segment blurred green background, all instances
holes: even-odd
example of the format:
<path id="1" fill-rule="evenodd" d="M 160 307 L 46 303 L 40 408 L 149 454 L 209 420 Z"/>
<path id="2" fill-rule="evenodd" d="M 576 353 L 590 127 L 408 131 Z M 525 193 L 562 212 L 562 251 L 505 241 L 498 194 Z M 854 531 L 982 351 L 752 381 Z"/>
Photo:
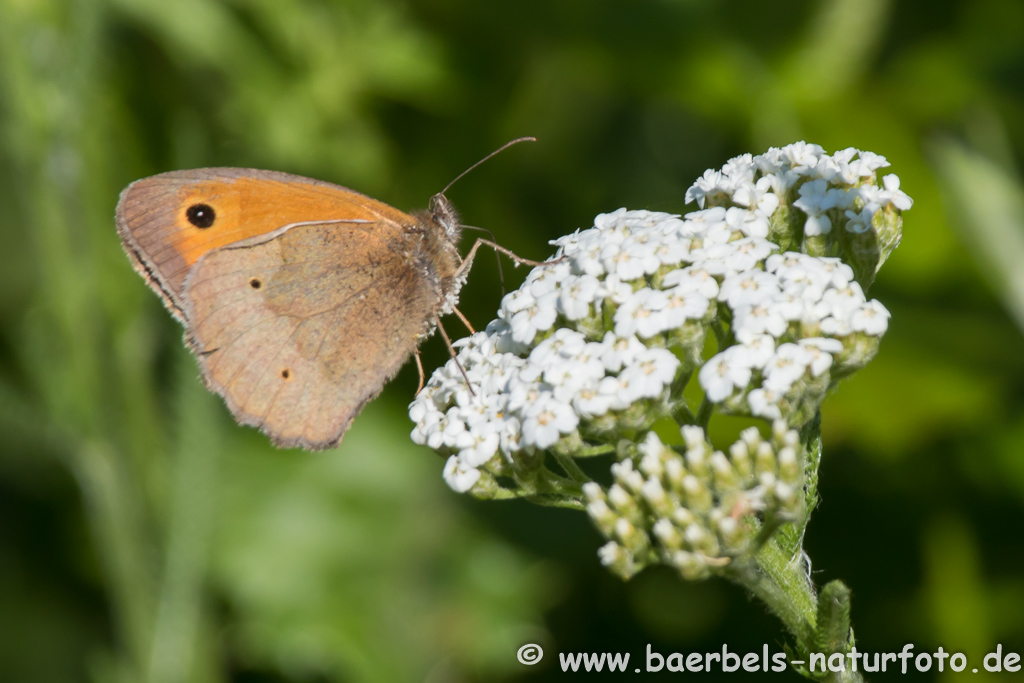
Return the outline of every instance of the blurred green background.
<path id="1" fill-rule="evenodd" d="M 1017 168 L 1024 155 L 1024 3 L 1014 0 L 756 2 L 567 0 L 503 2 L 460 0 L 0 0 L 0 681 L 196 682 L 544 680 L 557 677 L 557 651 L 689 651 L 777 649 L 784 638 L 779 624 L 730 584 L 684 584 L 668 571 L 650 570 L 623 585 L 597 564 L 598 536 L 582 514 L 515 503 L 477 503 L 446 490 L 438 457 L 409 443 L 405 408 L 416 387 L 415 367 L 406 368 L 359 419 L 339 450 L 320 454 L 274 451 L 260 434 L 234 425 L 220 401 L 202 390 L 178 328 L 122 255 L 112 219 L 119 190 L 133 179 L 165 170 L 213 165 L 266 167 L 336 181 L 408 210 L 419 208 L 457 173 L 510 137 L 536 134 L 541 143 L 510 150 L 464 179 L 449 194 L 468 223 L 489 227 L 503 244 L 526 257 L 544 257 L 550 240 L 620 206 L 682 212 L 684 191 L 701 172 L 740 154 L 806 138 L 833 150 L 853 146 L 887 155 L 916 204 L 905 216 L 905 238 L 871 290 L 894 314 L 879 357 L 825 403 L 821 503 L 806 539 L 818 583 L 841 577 L 852 587 L 857 645 L 868 651 L 947 648 L 979 659 L 992 647 L 1024 651 L 1024 196 Z M 502 295 L 492 260 L 479 259 L 462 307 L 480 327 L 490 319 Z M 518 645 L 533 641 L 546 647 L 546 661 L 530 669 L 515 662 Z M 443 363 L 447 352 L 435 338 L 424 347 L 427 368 Z M 508 286 L 524 274 L 506 267 Z M 910 679 L 946 680 L 934 671 Z"/>

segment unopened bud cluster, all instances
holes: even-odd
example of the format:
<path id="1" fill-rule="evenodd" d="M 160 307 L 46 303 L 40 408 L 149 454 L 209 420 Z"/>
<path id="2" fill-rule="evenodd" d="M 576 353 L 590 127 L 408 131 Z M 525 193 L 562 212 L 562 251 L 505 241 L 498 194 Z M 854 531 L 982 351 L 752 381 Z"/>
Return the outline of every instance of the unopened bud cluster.
<path id="1" fill-rule="evenodd" d="M 666 446 L 652 431 L 638 448 L 638 457 L 625 459 L 612 466 L 614 483 L 606 489 L 593 481 L 584 486 L 589 516 L 608 541 L 598 552 L 604 565 L 626 579 L 653 561 L 674 567 L 687 579 L 702 579 L 734 561 L 747 559 L 758 550 L 758 540 L 764 526 L 800 519 L 803 513 L 803 456 L 797 432 L 778 420 L 773 424 L 771 439 L 764 440 L 756 427 L 747 428 L 727 452 L 715 451 L 699 426 L 682 427 L 685 446 L 682 453 Z"/>

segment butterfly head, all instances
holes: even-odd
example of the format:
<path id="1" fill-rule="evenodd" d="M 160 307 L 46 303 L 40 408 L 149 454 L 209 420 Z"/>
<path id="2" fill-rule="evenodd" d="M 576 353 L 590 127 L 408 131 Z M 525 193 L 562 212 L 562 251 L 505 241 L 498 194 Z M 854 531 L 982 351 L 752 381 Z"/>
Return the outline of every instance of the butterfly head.
<path id="1" fill-rule="evenodd" d="M 442 192 L 432 196 L 429 203 L 428 208 L 435 222 L 442 227 L 449 242 L 453 243 L 457 243 L 461 235 L 461 228 L 458 214 L 450 200 Z"/>

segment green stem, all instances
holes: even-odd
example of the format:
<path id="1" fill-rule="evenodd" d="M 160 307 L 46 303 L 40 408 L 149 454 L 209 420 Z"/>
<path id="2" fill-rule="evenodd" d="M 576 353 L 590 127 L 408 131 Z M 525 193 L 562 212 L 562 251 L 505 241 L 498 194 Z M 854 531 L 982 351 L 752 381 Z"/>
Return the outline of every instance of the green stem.
<path id="1" fill-rule="evenodd" d="M 821 424 L 821 414 L 819 410 L 813 420 L 801 430 L 800 437 L 805 459 L 804 463 L 805 483 L 805 518 L 801 530 L 801 536 L 812 511 L 817 503 L 817 489 L 820 463 L 822 455 L 822 444 L 820 428 Z"/>
<path id="2" fill-rule="evenodd" d="M 814 588 L 805 571 L 802 563 L 794 557 L 787 557 L 774 541 L 769 541 L 756 556 L 756 563 L 740 568 L 734 568 L 727 572 L 728 577 L 743 586 L 763 602 L 778 617 L 797 641 L 797 651 L 795 657 L 804 660 L 804 667 L 810 668 L 810 653 L 819 651 L 816 646 L 818 601 Z M 795 667 L 797 672 L 812 680 L 833 683 L 864 683 L 862 673 L 853 671 L 831 672 L 824 677 L 812 676 Z M 824 652 L 826 659 L 833 652 Z"/>
<path id="3" fill-rule="evenodd" d="M 755 558 L 755 562 L 730 573 L 733 580 L 742 585 L 763 601 L 775 615 L 780 618 L 787 629 L 796 639 L 800 653 L 808 651 L 812 644 L 816 625 L 817 597 L 813 586 L 805 573 L 802 563 L 784 554 L 775 541 L 771 540 L 763 546 Z"/>
<path id="4" fill-rule="evenodd" d="M 593 457 L 617 452 L 616 451 L 616 447 L 611 444 L 604 444 L 600 445 L 590 446 L 581 448 L 573 454 L 573 458 Z"/>
<path id="5" fill-rule="evenodd" d="M 592 481 L 575 462 L 572 457 L 556 451 L 552 453 L 559 465 L 576 483 L 581 484 Z"/>
<path id="6" fill-rule="evenodd" d="M 496 487 L 478 496 L 480 499 L 495 500 L 524 499 L 537 504 L 552 507 L 560 507 L 578 510 L 585 510 L 581 481 L 576 481 L 556 474 L 546 467 L 526 472 L 512 472 L 511 475 L 516 484 L 516 488 L 502 488 Z M 590 479 L 572 462 L 579 475 L 584 477 L 583 484 Z"/>
<path id="7" fill-rule="evenodd" d="M 483 496 L 477 496 L 481 499 L 490 501 L 505 500 L 526 500 L 532 503 L 548 507 L 557 507 L 582 511 L 586 509 L 581 500 L 558 497 L 552 494 L 544 494 L 533 491 L 528 491 L 508 489 L 498 489 L 490 492 Z"/>
<path id="8" fill-rule="evenodd" d="M 715 405 L 705 397 L 700 404 L 696 418 L 696 424 L 706 431 Z"/>
<path id="9" fill-rule="evenodd" d="M 572 499 L 567 499 L 559 497 L 550 497 L 543 494 L 532 494 L 534 495 L 521 496 L 529 502 L 543 506 L 563 508 L 583 511 L 587 508 L 581 501 Z"/>

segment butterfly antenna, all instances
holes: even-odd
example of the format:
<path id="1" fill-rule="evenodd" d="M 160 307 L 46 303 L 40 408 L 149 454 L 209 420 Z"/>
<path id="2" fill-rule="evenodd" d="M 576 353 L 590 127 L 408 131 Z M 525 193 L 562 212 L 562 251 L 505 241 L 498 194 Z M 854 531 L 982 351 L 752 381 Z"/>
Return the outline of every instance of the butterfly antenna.
<path id="1" fill-rule="evenodd" d="M 537 138 L 531 136 L 527 136 L 514 139 L 506 143 L 471 166 L 461 173 L 446 186 L 439 194 L 444 195 L 457 181 L 480 165 L 506 149 L 521 142 L 532 141 L 536 142 Z"/>
<path id="2" fill-rule="evenodd" d="M 500 254 L 495 250 L 495 255 L 502 297 L 507 293 L 506 290 L 503 275 L 503 271 Z M 489 235 L 492 241 L 497 242 L 496 237 L 491 230 L 484 228 L 475 226 L 461 225 L 461 228 L 481 231 Z"/>

